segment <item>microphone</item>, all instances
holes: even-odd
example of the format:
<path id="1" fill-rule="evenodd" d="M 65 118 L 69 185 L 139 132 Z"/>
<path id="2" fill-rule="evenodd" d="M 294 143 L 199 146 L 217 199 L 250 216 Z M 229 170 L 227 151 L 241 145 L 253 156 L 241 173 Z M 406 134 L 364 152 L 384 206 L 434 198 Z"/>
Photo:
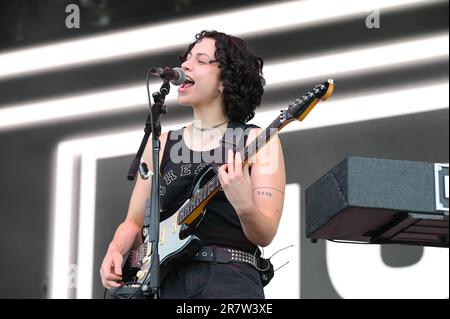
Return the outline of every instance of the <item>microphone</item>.
<path id="1" fill-rule="evenodd" d="M 149 71 L 153 74 L 159 76 L 164 80 L 168 81 L 172 84 L 178 86 L 178 85 L 182 85 L 185 81 L 186 79 L 186 75 L 183 69 L 178 67 L 174 68 L 163 68 L 157 67 L 159 68 L 153 68 Z"/>

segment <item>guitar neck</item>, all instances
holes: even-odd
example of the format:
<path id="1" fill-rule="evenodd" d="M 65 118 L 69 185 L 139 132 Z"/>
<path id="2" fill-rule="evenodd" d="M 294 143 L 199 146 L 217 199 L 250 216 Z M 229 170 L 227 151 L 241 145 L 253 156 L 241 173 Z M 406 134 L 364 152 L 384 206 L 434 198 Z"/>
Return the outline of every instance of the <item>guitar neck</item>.
<path id="1" fill-rule="evenodd" d="M 279 116 L 248 145 L 239 151 L 242 159 L 243 165 L 247 165 L 250 159 L 274 136 L 285 126 L 289 123 L 295 120 L 302 121 L 311 111 L 320 100 L 326 100 L 333 93 L 334 87 L 334 79 L 329 79 L 328 81 L 315 87 L 312 91 L 291 103 L 287 110 L 282 110 Z M 189 223 L 199 215 L 197 208 L 206 200 L 215 195 L 220 187 L 220 183 L 217 175 L 216 175 L 208 182 L 188 201 L 186 205 L 181 208 L 180 213 L 177 218 L 178 223 Z"/>
<path id="2" fill-rule="evenodd" d="M 240 153 L 243 163 L 247 164 L 250 159 L 274 136 L 278 133 L 281 125 L 280 119 L 277 118 L 265 129 L 247 146 L 242 149 L 243 150 L 237 151 Z"/>
<path id="3" fill-rule="evenodd" d="M 220 183 L 218 176 L 216 175 L 208 181 L 190 200 L 187 205 L 182 208 L 178 217 L 178 223 L 180 224 L 187 220 L 190 216 L 200 204 L 210 197 L 215 195 L 215 193 L 219 191 Z M 273 122 L 256 137 L 249 145 L 238 151 L 241 155 L 243 165 L 247 165 L 250 159 L 274 136 L 278 133 L 281 123 L 280 119 L 276 118 Z"/>

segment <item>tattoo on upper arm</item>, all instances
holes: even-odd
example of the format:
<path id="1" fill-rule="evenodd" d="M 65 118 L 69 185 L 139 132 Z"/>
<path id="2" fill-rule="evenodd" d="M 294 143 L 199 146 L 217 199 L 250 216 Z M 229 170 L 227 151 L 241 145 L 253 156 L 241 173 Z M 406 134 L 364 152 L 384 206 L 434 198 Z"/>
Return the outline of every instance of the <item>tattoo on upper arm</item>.
<path id="1" fill-rule="evenodd" d="M 272 197 L 273 190 L 274 190 L 284 195 L 284 191 L 283 193 L 281 190 L 271 187 L 257 187 L 259 188 L 254 188 L 254 192 L 255 190 L 259 196 L 265 196 Z"/>

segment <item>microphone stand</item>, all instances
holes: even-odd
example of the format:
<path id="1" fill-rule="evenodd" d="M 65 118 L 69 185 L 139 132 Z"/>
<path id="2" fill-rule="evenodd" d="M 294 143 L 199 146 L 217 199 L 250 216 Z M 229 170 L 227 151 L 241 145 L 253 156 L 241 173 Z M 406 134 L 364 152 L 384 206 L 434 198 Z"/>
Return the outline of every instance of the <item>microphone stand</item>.
<path id="1" fill-rule="evenodd" d="M 160 214 L 160 190 L 159 164 L 160 142 L 159 138 L 161 133 L 160 115 L 167 113 L 167 106 L 164 104 L 166 95 L 170 93 L 170 86 L 169 81 L 164 79 L 159 92 L 153 93 L 154 105 L 151 106 L 149 83 L 150 70 L 147 74 L 147 89 L 150 111 L 146 121 L 145 134 L 137 154 L 131 165 L 127 178 L 130 180 L 134 179 L 141 158 L 150 134 L 152 135 L 152 149 L 153 173 L 152 178 L 150 203 L 147 202 L 144 223 L 149 225 L 148 237 L 148 241 L 151 245 L 151 254 L 150 269 L 140 288 L 143 295 L 148 298 L 157 299 L 160 297 L 160 261 L 158 249 Z M 142 163 L 139 169 L 141 174 L 146 174 L 148 170 L 145 163 Z"/>

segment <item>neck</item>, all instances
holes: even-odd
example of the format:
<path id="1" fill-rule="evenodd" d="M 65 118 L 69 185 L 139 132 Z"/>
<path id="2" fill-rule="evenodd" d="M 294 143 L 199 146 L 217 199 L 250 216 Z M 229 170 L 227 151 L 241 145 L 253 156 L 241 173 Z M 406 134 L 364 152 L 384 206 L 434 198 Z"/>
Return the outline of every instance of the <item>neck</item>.
<path id="1" fill-rule="evenodd" d="M 195 127 L 200 128 L 209 128 L 225 122 L 227 118 L 223 111 L 223 106 L 219 103 L 214 103 L 209 105 L 203 106 L 194 106 L 193 109 L 194 122 Z"/>
<path id="2" fill-rule="evenodd" d="M 228 121 L 228 120 L 224 113 L 222 104 L 212 104 L 201 106 L 193 106 L 194 121 L 185 132 L 185 143 L 187 140 L 188 147 L 194 150 L 205 150 L 214 148 L 219 140 L 221 139 L 227 126 L 224 124 L 214 128 L 213 127 Z M 197 129 L 193 129 L 194 125 Z"/>

